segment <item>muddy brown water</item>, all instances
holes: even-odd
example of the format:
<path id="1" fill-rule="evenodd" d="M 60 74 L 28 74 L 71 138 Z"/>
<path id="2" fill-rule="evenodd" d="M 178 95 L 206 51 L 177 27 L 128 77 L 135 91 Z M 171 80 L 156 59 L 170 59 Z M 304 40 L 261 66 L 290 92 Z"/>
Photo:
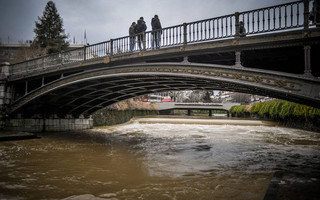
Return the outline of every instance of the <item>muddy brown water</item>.
<path id="1" fill-rule="evenodd" d="M 247 123 L 240 124 L 224 122 L 218 124 L 178 119 L 161 119 L 157 121 L 153 119 L 139 119 L 130 123 L 116 126 L 76 132 L 54 133 L 42 134 L 40 139 L 0 142 L 0 199 L 174 199 L 220 199 L 225 200 L 244 199 L 248 200 L 263 199 L 275 171 L 285 171 L 308 175 L 310 178 L 302 180 L 308 184 L 319 181 L 320 151 L 320 133 L 260 124 L 251 125 Z"/>

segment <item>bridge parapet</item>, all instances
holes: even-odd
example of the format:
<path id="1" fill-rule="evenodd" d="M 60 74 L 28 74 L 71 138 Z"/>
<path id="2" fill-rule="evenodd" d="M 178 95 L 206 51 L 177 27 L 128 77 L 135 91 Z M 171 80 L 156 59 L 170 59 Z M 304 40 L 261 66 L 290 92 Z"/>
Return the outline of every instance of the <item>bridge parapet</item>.
<path id="1" fill-rule="evenodd" d="M 181 103 L 169 102 L 166 102 L 162 103 L 157 103 L 157 106 L 158 104 L 160 110 L 180 109 L 196 109 L 217 110 L 229 110 L 232 106 L 237 105 L 241 105 L 238 103 L 198 103 Z"/>
<path id="2" fill-rule="evenodd" d="M 181 52 L 185 45 L 230 38 L 238 38 L 242 36 L 248 36 L 269 33 L 277 31 L 282 31 L 298 29 L 303 29 L 307 30 L 309 26 L 313 27 L 315 24 L 309 24 L 309 11 L 310 9 L 309 0 L 301 0 L 284 4 L 241 12 L 237 12 L 233 14 L 202 20 L 192 22 L 164 28 L 162 29 L 161 42 L 160 47 L 163 48 L 177 46 L 181 46 Z M 99 58 L 105 58 L 103 62 L 108 63 L 112 57 L 124 54 L 128 54 L 139 51 L 136 44 L 134 51 L 130 51 L 130 37 L 126 36 L 95 44 L 86 46 L 82 48 L 72 50 L 31 60 L 10 66 L 11 75 L 23 75 L 37 71 L 42 71 L 58 67 L 62 68 L 66 65 L 72 63 L 79 63 L 80 65 L 89 60 L 93 60 Z M 153 50 L 152 45 L 152 31 L 144 32 L 144 50 Z"/>

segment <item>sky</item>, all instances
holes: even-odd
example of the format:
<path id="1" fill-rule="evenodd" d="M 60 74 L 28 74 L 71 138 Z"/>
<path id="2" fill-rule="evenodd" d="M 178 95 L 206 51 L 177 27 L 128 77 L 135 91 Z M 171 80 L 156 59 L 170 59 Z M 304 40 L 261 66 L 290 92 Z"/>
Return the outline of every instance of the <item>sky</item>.
<path id="1" fill-rule="evenodd" d="M 128 30 L 132 22 L 136 21 L 143 16 L 147 26 L 147 31 L 151 30 L 151 19 L 157 13 L 163 27 L 167 27 L 203 19 L 211 18 L 264 7 L 290 2 L 294 0 L 89 0 L 53 0 L 60 16 L 63 20 L 63 26 L 65 33 L 69 35 L 69 41 L 72 45 L 75 37 L 76 44 L 83 44 L 84 40 L 84 33 L 86 32 L 87 43 L 93 44 L 128 35 Z M 35 27 L 35 21 L 38 21 L 38 17 L 41 17 L 48 1 L 46 0 L 0 0 L 0 43 L 5 44 L 18 44 L 20 41 L 33 40 L 35 36 L 33 31 Z"/>

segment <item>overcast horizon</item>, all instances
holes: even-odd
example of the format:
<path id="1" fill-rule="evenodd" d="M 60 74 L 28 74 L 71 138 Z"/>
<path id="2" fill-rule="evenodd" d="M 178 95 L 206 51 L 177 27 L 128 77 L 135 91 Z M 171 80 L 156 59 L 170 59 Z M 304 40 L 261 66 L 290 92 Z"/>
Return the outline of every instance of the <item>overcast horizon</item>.
<path id="1" fill-rule="evenodd" d="M 293 1 L 291 0 L 248 0 L 244 2 L 243 0 L 227 0 L 223 1 L 215 0 L 163 0 L 159 1 L 153 0 L 138 0 L 134 1 L 124 0 L 119 0 L 115 1 L 109 0 L 94 0 L 89 2 L 85 0 L 53 0 L 60 16 L 63 20 L 63 26 L 65 33 L 69 36 L 68 40 L 72 45 L 74 38 L 77 44 L 83 44 L 84 40 L 84 33 L 86 32 L 87 42 L 91 44 L 106 41 L 112 38 L 116 38 L 128 35 L 128 29 L 132 22 L 138 20 L 142 15 L 147 25 L 147 31 L 151 30 L 151 19 L 155 14 L 159 15 L 162 27 L 166 27 L 199 20 L 231 14 L 243 11 L 255 9 L 285 3 Z M 42 17 L 46 5 L 48 0 L 0 0 L 0 43 L 5 44 L 18 44 L 20 40 L 24 43 L 27 40 L 33 40 L 35 36 L 33 30 L 35 26 L 35 21 L 38 21 L 38 17 Z"/>

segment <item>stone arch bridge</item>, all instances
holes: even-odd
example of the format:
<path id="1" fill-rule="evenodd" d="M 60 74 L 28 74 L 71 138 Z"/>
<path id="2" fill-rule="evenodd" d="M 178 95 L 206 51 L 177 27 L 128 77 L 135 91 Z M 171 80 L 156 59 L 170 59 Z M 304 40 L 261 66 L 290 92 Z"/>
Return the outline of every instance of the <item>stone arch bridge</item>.
<path id="1" fill-rule="evenodd" d="M 153 32 L 145 32 L 143 49 L 137 49 L 137 45 L 130 51 L 130 37 L 123 37 L 65 52 L 11 65 L 7 63 L 2 63 L 0 85 L 0 102 L 2 119 L 5 115 L 7 128 L 37 131 L 44 130 L 65 130 L 89 128 L 93 125 L 89 115 L 102 108 L 122 100 L 146 94 L 166 91 L 194 89 L 205 90 L 224 90 L 263 95 L 297 102 L 320 108 L 320 61 L 318 53 L 320 52 L 320 30 L 315 23 L 309 22 L 308 17 L 310 8 L 309 1 L 297 1 L 290 3 L 249 11 L 188 23 L 162 29 L 160 49 L 152 49 Z M 240 33 L 240 21 L 244 22 L 246 32 Z"/>

